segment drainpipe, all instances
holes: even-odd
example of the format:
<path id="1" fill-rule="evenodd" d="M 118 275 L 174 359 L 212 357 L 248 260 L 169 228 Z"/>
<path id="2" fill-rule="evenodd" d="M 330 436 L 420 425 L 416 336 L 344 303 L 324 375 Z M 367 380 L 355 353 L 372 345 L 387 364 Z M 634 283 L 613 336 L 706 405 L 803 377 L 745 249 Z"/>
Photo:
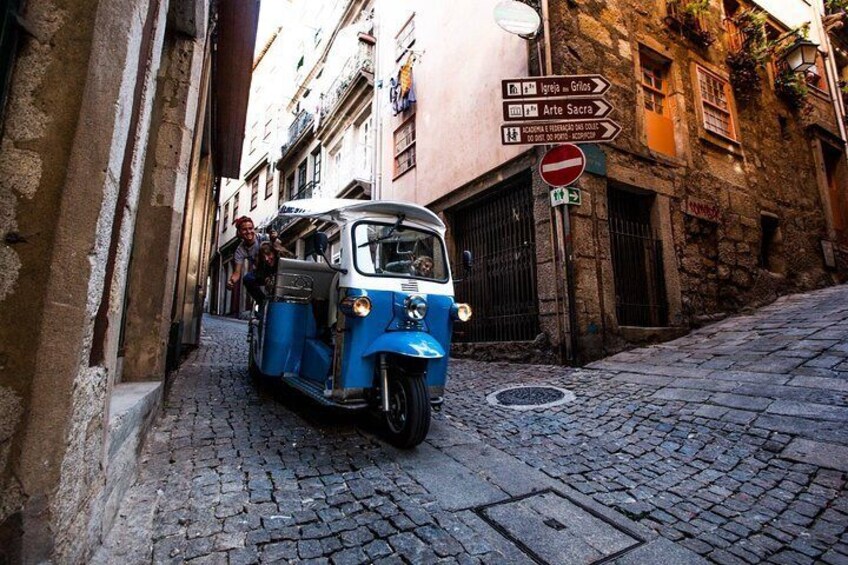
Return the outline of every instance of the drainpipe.
<path id="1" fill-rule="evenodd" d="M 374 126 L 372 162 L 372 189 L 371 200 L 382 200 L 382 154 L 383 138 L 380 102 L 381 88 L 381 52 L 380 48 L 382 38 L 380 13 L 381 1 L 375 0 L 373 8 L 373 33 L 376 40 L 374 47 L 373 74 L 374 80 L 371 106 L 371 112 Z"/>
<path id="2" fill-rule="evenodd" d="M 561 210 L 553 209 L 552 214 L 555 220 L 552 227 L 555 255 L 555 268 L 558 268 L 556 257 L 561 257 L 564 263 L 563 267 L 565 271 L 565 306 L 568 318 L 568 342 L 564 344 L 562 337 L 563 314 L 560 310 L 560 277 L 557 271 L 557 305 L 558 323 L 560 334 L 560 362 L 564 363 L 568 361 L 577 362 L 578 358 L 577 321 L 575 302 L 575 291 L 573 249 L 571 243 L 571 233 L 570 210 L 569 206 L 560 206 Z M 543 75 L 553 75 L 552 52 L 550 29 L 549 0 L 541 0 L 544 52 L 544 68 Z M 563 238 L 558 237 L 561 232 Z"/>

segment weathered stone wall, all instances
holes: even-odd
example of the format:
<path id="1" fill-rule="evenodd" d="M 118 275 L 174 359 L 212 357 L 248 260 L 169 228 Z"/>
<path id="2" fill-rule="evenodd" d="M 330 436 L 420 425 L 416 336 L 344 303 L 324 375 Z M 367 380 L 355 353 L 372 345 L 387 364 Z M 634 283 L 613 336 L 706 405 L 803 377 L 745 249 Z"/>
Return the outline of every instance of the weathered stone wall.
<path id="1" fill-rule="evenodd" d="M 20 536 L 24 520 L 21 511 L 25 504 L 47 511 L 45 498 L 34 496 L 25 484 L 27 474 L 42 474 L 42 464 L 29 469 L 13 465 L 22 455 L 27 419 L 32 417 L 33 377 L 35 370 L 36 338 L 44 321 L 41 310 L 48 297 L 46 283 L 51 273 L 51 259 L 56 239 L 55 226 L 59 215 L 65 178 L 86 82 L 97 4 L 95 0 L 33 0 L 28 2 L 24 16 L 34 35 L 22 35 L 6 105 L 6 117 L 0 145 L 0 230 L 6 243 L 0 244 L 0 405 L 0 547 L 13 563 L 20 555 Z M 62 430 L 65 423 L 55 422 Z"/>
<path id="2" fill-rule="evenodd" d="M 708 48 L 698 47 L 664 23 L 664 1 L 639 2 L 632 0 L 584 0 L 577 2 L 551 2 L 551 27 L 554 73 L 599 72 L 614 83 L 608 96 L 618 110 L 611 116 L 625 128 L 617 141 L 606 148 L 609 170 L 607 177 L 586 176 L 581 183 L 585 193 L 583 206 L 572 209 L 576 255 L 577 303 L 581 341 L 586 359 L 623 347 L 615 315 L 615 298 L 605 200 L 611 183 L 656 193 L 655 218 L 664 245 L 671 325 L 685 327 L 771 300 L 781 294 L 833 284 L 835 275 L 825 270 L 819 241 L 828 235 L 810 140 L 816 131 L 838 136 L 830 101 L 811 94 L 809 110 L 794 111 L 776 96 L 764 72 L 761 95 L 743 107 L 738 103 L 735 112 L 739 143 L 727 142 L 705 131 L 698 113 L 694 62 L 720 74 L 726 74 L 724 36 L 719 25 L 720 3 L 714 1 L 709 24 L 719 40 Z M 641 44 L 672 60 L 668 101 L 675 110 L 677 158 L 655 154 L 647 148 L 636 64 Z M 761 213 L 776 215 L 780 225 L 769 270 L 758 267 Z M 699 219 L 683 211 L 689 199 L 711 203 L 720 211 L 717 221 Z"/>

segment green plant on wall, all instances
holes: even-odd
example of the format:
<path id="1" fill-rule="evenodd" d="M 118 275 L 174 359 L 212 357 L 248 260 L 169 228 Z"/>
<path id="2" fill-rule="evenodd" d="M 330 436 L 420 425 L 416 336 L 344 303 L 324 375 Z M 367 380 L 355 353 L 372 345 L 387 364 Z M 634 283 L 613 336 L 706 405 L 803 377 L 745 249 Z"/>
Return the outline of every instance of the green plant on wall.
<path id="1" fill-rule="evenodd" d="M 710 13 L 711 0 L 668 0 L 668 16 L 665 22 L 682 33 L 695 43 L 703 47 L 707 47 L 714 43 L 716 37 L 708 28 L 705 17 Z"/>
<path id="2" fill-rule="evenodd" d="M 775 78 L 775 93 L 779 96 L 791 107 L 796 110 L 803 107 L 809 90 L 804 76 L 800 73 L 794 72 L 783 66 Z"/>
<path id="3" fill-rule="evenodd" d="M 826 12 L 830 14 L 838 13 L 839 12 L 848 11 L 848 0 L 825 0 L 825 4 Z"/>
<path id="4" fill-rule="evenodd" d="M 765 30 L 767 15 L 763 11 L 751 8 L 738 11 L 732 18 L 733 23 L 739 31 L 741 42 L 740 48 L 727 56 L 727 63 L 730 69 L 730 77 L 737 99 L 743 102 L 749 101 L 758 95 L 761 90 L 761 72 L 770 54 L 772 46 L 767 37 Z"/>

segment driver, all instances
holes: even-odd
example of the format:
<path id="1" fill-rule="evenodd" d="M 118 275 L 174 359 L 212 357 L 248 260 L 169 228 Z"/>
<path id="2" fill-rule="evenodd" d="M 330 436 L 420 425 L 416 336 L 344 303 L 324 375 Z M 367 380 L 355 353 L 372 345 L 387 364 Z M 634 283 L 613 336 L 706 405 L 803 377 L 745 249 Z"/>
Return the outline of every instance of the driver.
<path id="1" fill-rule="evenodd" d="M 428 278 L 433 278 L 433 274 L 434 262 L 432 258 L 428 256 L 422 256 L 413 261 L 411 268 L 413 274 L 417 276 Z"/>

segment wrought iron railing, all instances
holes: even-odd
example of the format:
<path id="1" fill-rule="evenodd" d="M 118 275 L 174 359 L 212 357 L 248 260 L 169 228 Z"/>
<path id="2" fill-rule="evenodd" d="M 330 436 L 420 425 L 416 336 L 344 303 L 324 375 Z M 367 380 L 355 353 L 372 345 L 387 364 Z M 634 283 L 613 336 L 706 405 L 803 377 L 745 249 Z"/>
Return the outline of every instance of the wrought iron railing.
<path id="1" fill-rule="evenodd" d="M 290 195 L 290 200 L 296 200 L 307 199 L 311 198 L 319 192 L 320 188 L 320 183 L 313 181 L 311 181 L 298 188 L 298 190 L 294 192 Z"/>
<path id="2" fill-rule="evenodd" d="M 338 102 L 358 76 L 361 71 L 373 72 L 374 48 L 372 45 L 361 42 L 358 51 L 347 60 L 337 77 L 326 90 L 322 96 L 320 113 L 323 118 L 335 107 Z"/>
<path id="3" fill-rule="evenodd" d="M 288 129 L 288 140 L 282 147 L 281 152 L 281 156 L 285 156 L 288 152 L 301 136 L 312 124 L 314 120 L 314 115 L 304 110 L 303 109 L 296 117 Z"/>

